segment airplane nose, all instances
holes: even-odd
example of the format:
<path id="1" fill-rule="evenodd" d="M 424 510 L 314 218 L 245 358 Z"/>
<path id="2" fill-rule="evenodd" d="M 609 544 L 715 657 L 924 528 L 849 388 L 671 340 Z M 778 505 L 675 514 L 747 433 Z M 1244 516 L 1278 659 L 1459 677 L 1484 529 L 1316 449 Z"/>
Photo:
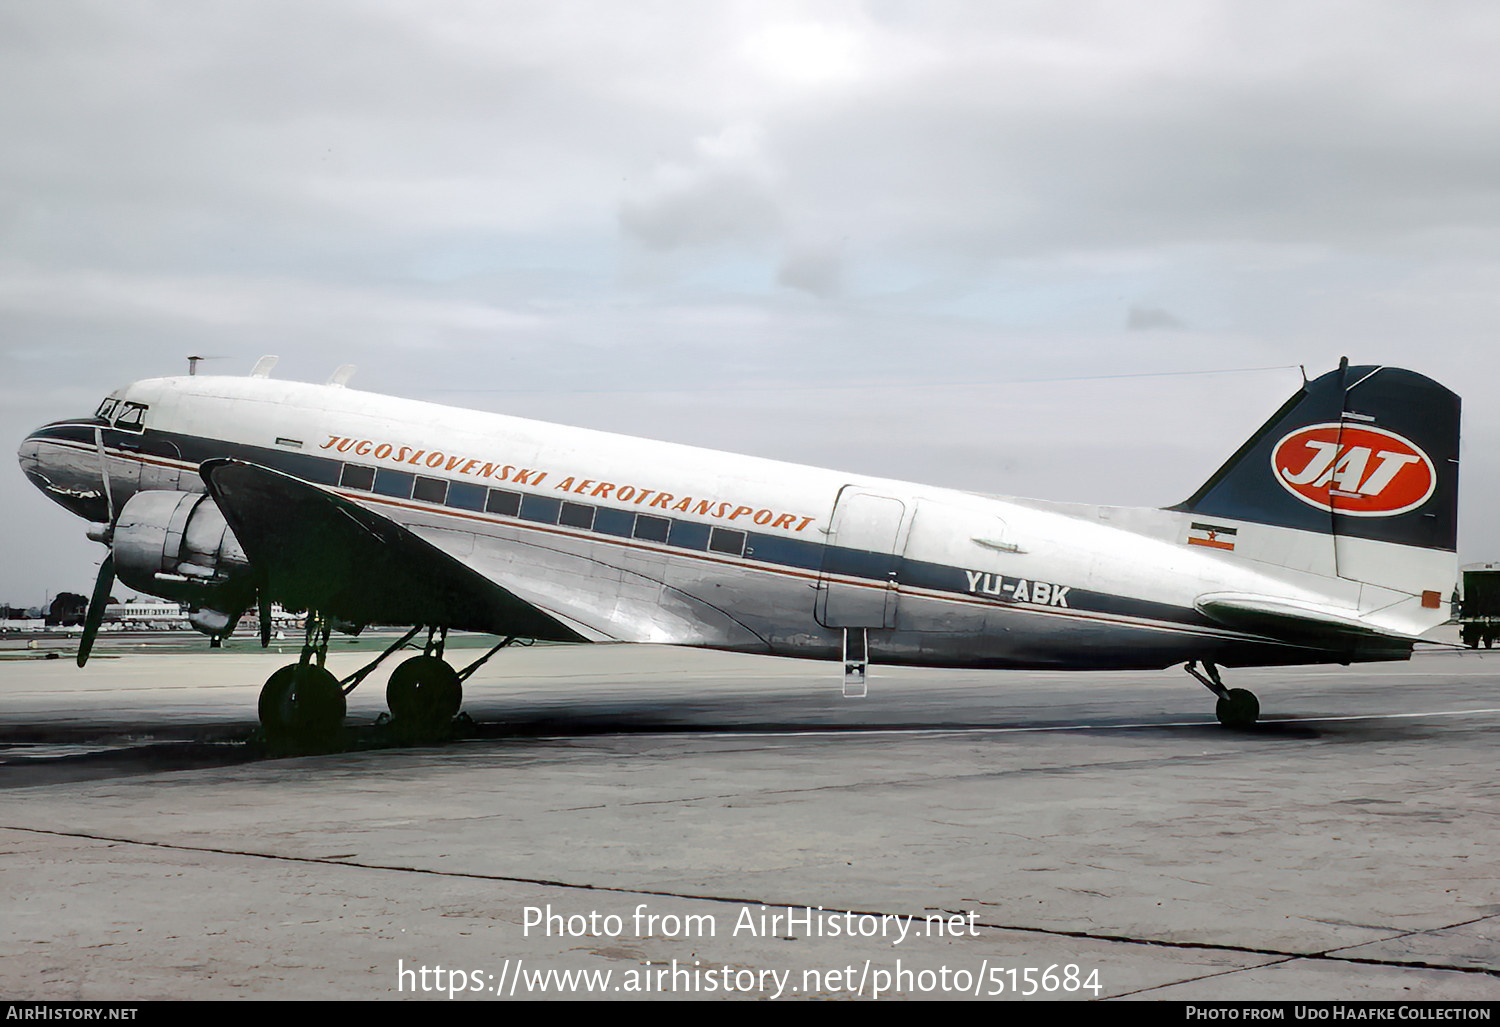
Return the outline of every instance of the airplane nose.
<path id="1" fill-rule="evenodd" d="M 23 472 L 30 472 L 39 468 L 41 447 L 41 440 L 34 434 L 27 437 L 18 448 L 17 457 Z"/>
<path id="2" fill-rule="evenodd" d="M 53 422 L 35 429 L 22 441 L 17 451 L 17 458 L 24 472 L 43 471 L 48 452 L 60 444 L 72 441 L 75 445 L 92 444 L 92 433 L 85 434 L 78 422 Z"/>
<path id="3" fill-rule="evenodd" d="M 48 424 L 33 431 L 22 441 L 17 450 L 17 458 L 23 472 L 35 482 L 34 475 L 45 475 L 48 454 L 58 441 L 58 425 Z"/>
<path id="4" fill-rule="evenodd" d="M 34 430 L 20 444 L 17 451 L 18 463 L 29 481 L 50 499 L 77 515 L 91 521 L 109 520 L 109 510 L 97 457 L 94 453 L 93 426 L 74 422 L 54 422 Z"/>
<path id="5" fill-rule="evenodd" d="M 26 437 L 17 449 L 17 458 L 21 469 L 30 482 L 45 494 L 51 496 L 48 487 L 50 483 L 43 469 L 43 453 L 46 443 L 44 433 L 45 429 L 40 429 Z"/>

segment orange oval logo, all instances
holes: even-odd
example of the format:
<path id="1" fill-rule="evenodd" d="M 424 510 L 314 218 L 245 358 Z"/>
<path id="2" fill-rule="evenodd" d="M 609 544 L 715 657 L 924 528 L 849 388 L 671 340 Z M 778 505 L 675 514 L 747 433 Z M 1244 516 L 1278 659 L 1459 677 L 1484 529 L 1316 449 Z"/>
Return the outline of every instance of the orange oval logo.
<path id="1" fill-rule="evenodd" d="M 1275 479 L 1298 499 L 1321 509 L 1349 516 L 1384 517 L 1410 512 L 1425 503 L 1436 488 L 1436 471 L 1429 457 L 1418 447 L 1398 434 L 1382 429 L 1343 423 L 1327 423 L 1303 427 L 1284 436 L 1273 449 L 1271 460 Z"/>

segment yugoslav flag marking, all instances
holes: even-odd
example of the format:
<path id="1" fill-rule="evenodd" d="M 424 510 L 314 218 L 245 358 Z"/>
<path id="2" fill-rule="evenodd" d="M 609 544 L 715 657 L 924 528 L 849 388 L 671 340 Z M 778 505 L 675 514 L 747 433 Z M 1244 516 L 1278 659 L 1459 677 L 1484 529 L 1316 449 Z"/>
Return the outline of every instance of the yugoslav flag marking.
<path id="1" fill-rule="evenodd" d="M 1225 526 L 1194 522 L 1190 526 L 1186 541 L 1189 544 L 1229 551 L 1234 550 L 1237 536 L 1237 529 Z"/>

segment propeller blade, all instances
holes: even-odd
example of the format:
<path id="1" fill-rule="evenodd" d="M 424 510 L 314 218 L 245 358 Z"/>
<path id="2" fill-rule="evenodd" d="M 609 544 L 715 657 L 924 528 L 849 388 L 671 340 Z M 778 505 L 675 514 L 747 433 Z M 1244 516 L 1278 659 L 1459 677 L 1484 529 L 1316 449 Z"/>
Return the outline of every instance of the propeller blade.
<path id="1" fill-rule="evenodd" d="M 81 668 L 86 664 L 98 632 L 114 581 L 114 564 L 112 551 L 106 556 L 101 564 L 96 582 L 86 613 L 85 622 L 77 654 L 77 665 Z"/>
<path id="2" fill-rule="evenodd" d="M 102 485 L 107 503 L 108 517 L 108 523 L 113 527 L 115 520 L 115 510 L 107 458 L 102 436 L 102 429 L 96 427 L 94 431 L 96 448 L 96 452 L 98 456 Z"/>
<path id="3" fill-rule="evenodd" d="M 258 593 L 258 603 L 260 638 L 262 648 L 268 648 L 269 644 L 272 625 L 271 603 L 263 588 Z"/>

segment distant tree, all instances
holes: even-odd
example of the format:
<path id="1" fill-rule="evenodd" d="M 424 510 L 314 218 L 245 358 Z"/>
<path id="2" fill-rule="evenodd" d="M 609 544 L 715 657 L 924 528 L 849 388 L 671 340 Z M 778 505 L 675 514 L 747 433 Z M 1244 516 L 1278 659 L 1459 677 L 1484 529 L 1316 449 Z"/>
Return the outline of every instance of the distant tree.
<path id="1" fill-rule="evenodd" d="M 45 622 L 48 626 L 68 626 L 81 625 L 85 618 L 89 598 L 78 594 L 64 592 L 58 594 L 51 603 Z"/>

